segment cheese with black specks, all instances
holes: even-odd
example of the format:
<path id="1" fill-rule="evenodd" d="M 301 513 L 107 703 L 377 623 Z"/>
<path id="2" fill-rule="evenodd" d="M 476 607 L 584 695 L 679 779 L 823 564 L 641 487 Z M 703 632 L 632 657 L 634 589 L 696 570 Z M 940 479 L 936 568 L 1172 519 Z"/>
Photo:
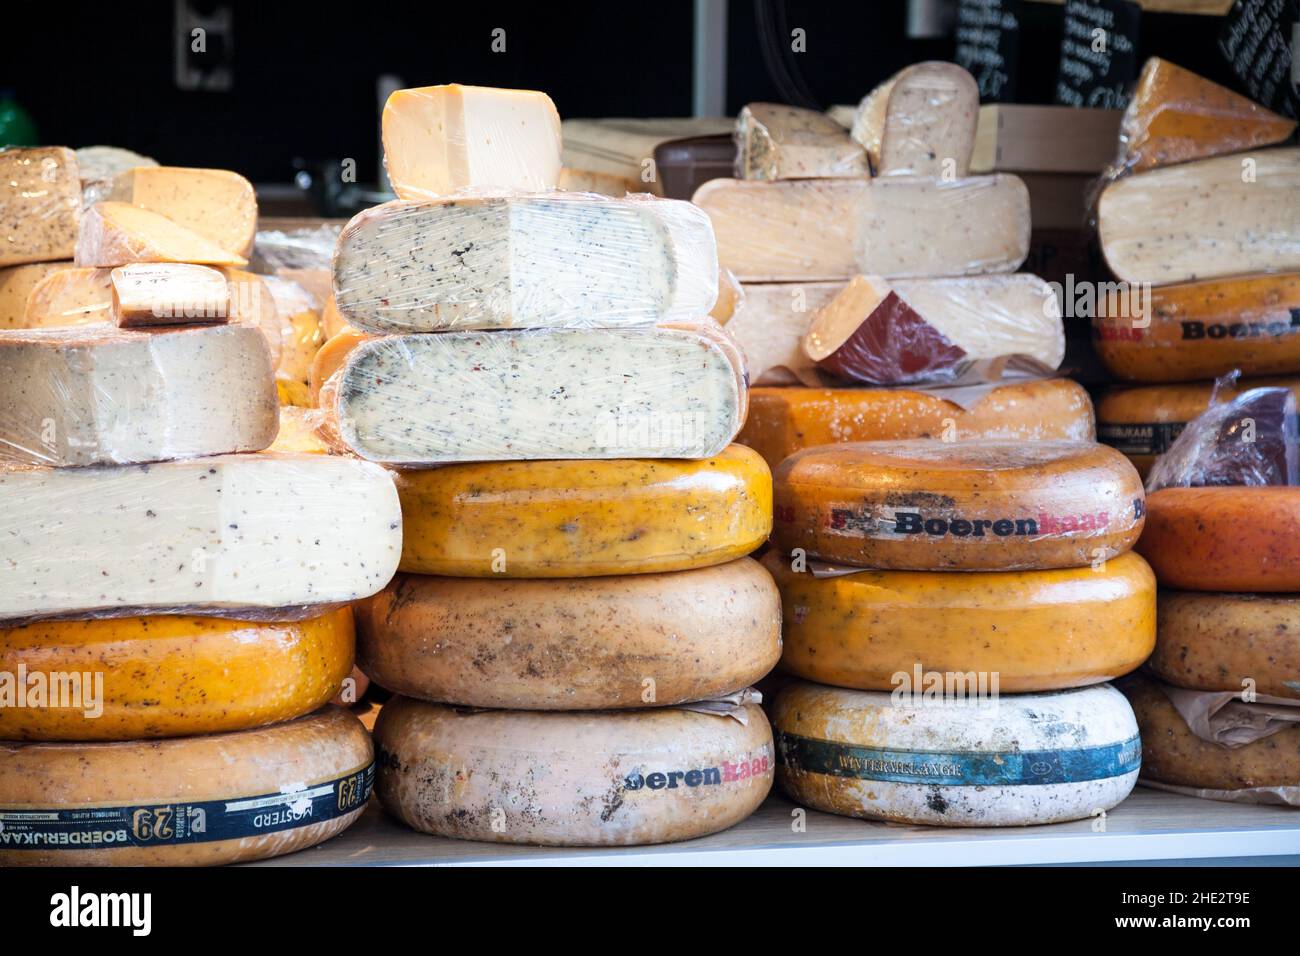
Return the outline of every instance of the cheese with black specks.
<path id="1" fill-rule="evenodd" d="M 68 259 L 72 257 L 78 238 L 78 218 L 81 200 L 81 185 L 75 153 L 64 147 L 10 148 L 0 149 L 0 266 Z"/>
<path id="2" fill-rule="evenodd" d="M 248 264 L 246 259 L 218 245 L 202 235 L 155 212 L 122 202 L 98 202 L 82 215 L 75 253 L 76 265 L 87 267 L 115 267 L 135 262 L 187 262 L 213 265 L 242 266 Z"/>
<path id="3" fill-rule="evenodd" d="M 870 177 L 870 170 L 866 150 L 838 123 L 823 113 L 799 107 L 772 103 L 752 103 L 743 108 L 738 118 L 735 133 L 737 152 L 735 167 L 737 178 L 751 180 L 770 180 L 833 177 Z"/>

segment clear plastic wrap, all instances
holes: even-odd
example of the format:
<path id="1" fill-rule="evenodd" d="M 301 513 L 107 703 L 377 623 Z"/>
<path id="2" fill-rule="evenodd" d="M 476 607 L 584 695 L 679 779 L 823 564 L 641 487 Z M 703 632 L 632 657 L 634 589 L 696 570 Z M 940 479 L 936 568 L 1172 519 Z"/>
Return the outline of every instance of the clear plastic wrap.
<path id="1" fill-rule="evenodd" d="M 955 63 L 929 61 L 909 66 L 873 90 L 860 103 L 852 121 L 852 137 L 866 149 L 876 176 L 927 176 L 964 177 L 968 173 L 978 123 L 979 91 L 973 76 Z"/>
<path id="2" fill-rule="evenodd" d="M 553 192 L 539 195 L 465 196 L 423 203 L 391 202 L 361 212 L 343 230 L 335 257 L 334 282 L 337 309 L 349 324 L 369 332 L 402 332 L 507 328 L 616 327 L 695 319 L 708 313 L 717 299 L 718 266 L 709 218 L 689 203 L 637 194 L 619 200 L 593 194 Z"/>
<path id="3" fill-rule="evenodd" d="M 78 219 L 81 208 L 81 185 L 77 160 L 73 151 L 63 147 L 10 147 L 0 149 L 0 266 L 69 259 L 73 257 L 78 238 Z"/>
<path id="4" fill-rule="evenodd" d="M 745 296 L 743 288 L 739 282 L 730 271 L 720 267 L 718 277 L 718 295 L 713 307 L 709 312 L 709 316 L 718 323 L 725 326 L 739 309 L 743 307 Z"/>
<path id="5" fill-rule="evenodd" d="M 5 502 L 0 523 L 0 619 L 141 614 L 262 612 L 270 619 L 283 619 L 286 607 L 351 601 L 377 592 L 394 575 L 400 558 L 402 529 L 398 497 L 389 473 L 374 464 L 340 457 L 260 453 L 165 462 L 148 466 L 52 469 L 17 466 L 0 469 L 0 494 Z"/>
<path id="6" fill-rule="evenodd" d="M 232 255 L 244 259 L 252 253 L 258 213 L 255 191 L 248 179 L 230 170 L 185 167 L 144 166 L 124 170 L 114 177 L 105 200 L 125 203 L 160 215 L 181 228 L 191 231 Z"/>
<path id="7" fill-rule="evenodd" d="M 335 223 L 325 223 L 318 225 L 288 230 L 259 230 L 256 234 L 251 268 L 262 273 L 278 273 L 283 270 L 331 269 L 333 256 L 342 226 Z"/>
<path id="8" fill-rule="evenodd" d="M 777 180 L 834 177 L 870 177 L 870 169 L 865 150 L 862 145 L 851 138 L 843 127 L 821 112 L 794 106 L 770 103 L 750 103 L 738 115 L 734 136 L 736 144 L 735 177 L 744 180 Z"/>
<path id="9" fill-rule="evenodd" d="M 225 323 L 230 315 L 229 286 L 226 278 L 218 269 L 190 264 L 168 263 L 135 263 L 113 269 L 110 274 L 113 318 L 120 327 L 143 327 L 186 324 Z"/>
<path id="10" fill-rule="evenodd" d="M 0 329 L 26 327 L 25 320 L 28 300 L 33 290 L 55 272 L 73 268 L 71 261 L 61 261 L 46 263 L 30 263 L 4 267 L 0 267 Z"/>
<path id="11" fill-rule="evenodd" d="M 120 147 L 97 145 L 75 149 L 82 189 L 82 211 L 99 202 L 115 198 L 112 194 L 114 178 L 125 171 L 142 166 L 158 167 L 157 161 L 151 158 Z"/>
<path id="12" fill-rule="evenodd" d="M 310 389 L 310 369 L 317 353 L 324 342 L 319 302 L 308 290 L 298 283 L 279 276 L 261 276 L 274 301 L 279 321 L 282 351 L 276 367 L 276 378 L 282 404 L 307 407 L 312 405 Z"/>
<path id="13" fill-rule="evenodd" d="M 329 380 L 342 366 L 353 349 L 362 343 L 376 337 L 370 334 L 361 332 L 349 326 L 345 326 L 342 330 L 328 338 L 317 351 L 311 363 L 308 376 L 309 386 L 309 398 L 311 406 L 319 406 L 323 389 Z"/>
<path id="14" fill-rule="evenodd" d="M 76 265 L 86 267 L 115 267 L 136 262 L 164 262 L 191 263 L 224 266 L 244 266 L 247 259 L 213 242 L 205 236 L 162 215 L 141 207 L 118 201 L 96 203 L 82 215 L 75 250 Z"/>

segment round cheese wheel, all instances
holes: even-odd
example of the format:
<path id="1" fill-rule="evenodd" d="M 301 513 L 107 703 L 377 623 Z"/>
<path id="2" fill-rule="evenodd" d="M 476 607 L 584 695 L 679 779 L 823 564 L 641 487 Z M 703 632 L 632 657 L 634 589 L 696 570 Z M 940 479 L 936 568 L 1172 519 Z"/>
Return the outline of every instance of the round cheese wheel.
<path id="1" fill-rule="evenodd" d="M 1113 807 L 1129 794 L 1138 776 L 1140 747 L 1132 711 L 1121 694 L 1107 684 L 1077 690 L 965 700 L 902 700 L 883 692 L 848 690 L 801 682 L 787 686 L 776 699 L 773 717 L 778 757 L 778 780 L 793 801 L 831 813 L 893 822 L 950 826 L 1004 826 L 1043 824 L 1090 817 Z"/>
<path id="2" fill-rule="evenodd" d="M 459 464 L 433 469 L 394 472 L 404 516 L 402 571 L 463 577 L 574 577 L 681 570 L 719 564 L 747 554 L 766 540 L 771 528 L 771 473 L 762 459 L 750 450 L 734 444 L 715 457 L 697 461 L 656 459 L 569 461 L 552 460 Z"/>
<path id="3" fill-rule="evenodd" d="M 299 621 L 263 622 L 192 616 L 152 616 L 39 622 L 0 630 L 0 673 L 24 674 L 26 706 L 2 706 L 5 696 L 0 685 L 0 740 L 129 740 L 242 730 L 307 714 L 333 698 L 352 668 L 354 631 L 352 611 L 346 606 Z M 33 703 L 33 694 L 40 691 L 42 704 Z"/>
<path id="4" fill-rule="evenodd" d="M 220 864 L 279 856 L 322 842 L 347 828 L 363 811 L 373 784 L 374 765 L 371 739 L 355 716 L 329 705 L 313 715 L 255 730 L 155 741 L 96 743 L 0 743 L 0 820 L 5 838 L 0 841 L 0 865 L 117 866 L 168 866 Z"/>
<path id="5" fill-rule="evenodd" d="M 1128 552 L 1099 568 L 967 574 L 947 572 L 871 571 L 824 577 L 792 570 L 789 559 L 774 550 L 762 559 L 780 587 L 784 620 L 783 669 L 819 683 L 866 690 L 893 690 L 901 676 L 930 672 L 995 674 L 1001 693 L 1065 689 L 1106 681 L 1139 667 L 1156 644 L 1156 580 L 1143 558 Z"/>
<path id="6" fill-rule="evenodd" d="M 413 828 L 445 837 L 505 843 L 575 846 L 654 844 L 696 838 L 728 828 L 752 814 L 771 789 L 774 765 L 771 729 L 759 705 L 744 705 L 735 716 L 671 708 L 647 711 L 602 713 L 463 710 L 399 697 L 384 705 L 374 728 L 378 768 L 376 792 L 387 811 Z"/>
<path id="7" fill-rule="evenodd" d="M 329 337 L 314 354 L 309 371 L 309 393 L 310 401 L 313 406 L 321 406 L 320 393 L 324 385 L 337 370 L 342 367 L 351 351 L 357 346 L 375 337 L 345 325 L 342 329 Z"/>
<path id="8" fill-rule="evenodd" d="M 1142 779 L 1171 785 L 1206 790 L 1229 791 L 1266 787 L 1300 787 L 1300 724 L 1294 724 L 1278 732 L 1239 747 L 1227 747 L 1196 736 L 1173 705 L 1160 684 L 1136 673 L 1117 684 L 1128 698 L 1137 719 L 1142 741 Z"/>
<path id="9" fill-rule="evenodd" d="M 359 606 L 358 658 L 363 670 L 385 688 L 410 696 L 466 706 L 547 710 L 588 710 L 670 705 L 722 696 L 746 688 L 773 668 L 781 653 L 781 601 L 772 578 L 755 560 L 743 558 L 715 567 L 657 574 L 568 579 L 481 580 L 401 574 L 380 593 Z"/>
<path id="10" fill-rule="evenodd" d="M 1089 442 L 918 442 L 866 442 L 807 449 L 788 458 L 774 476 L 774 542 L 786 551 L 801 547 L 809 556 L 864 567 L 917 570 L 1022 570 L 1079 567 L 1115 557 L 1133 546 L 1143 526 L 1143 487 L 1133 466 L 1115 449 Z"/>
<path id="11" fill-rule="evenodd" d="M 1158 635 L 1155 650 L 1147 664 L 1148 671 L 1170 684 L 1195 690 L 1240 692 L 1248 688 L 1267 696 L 1300 698 L 1300 596 L 1287 595 L 1208 593 L 1163 591 L 1158 602 Z"/>
<path id="12" fill-rule="evenodd" d="M 845 388 L 761 387 L 750 390 L 750 412 L 736 441 L 756 449 L 774 470 L 787 456 L 807 447 L 844 442 L 938 438 L 963 441 L 973 439 L 1040 440 L 1092 440 L 1095 435 L 1093 405 L 1084 387 L 1073 381 L 1059 377 L 997 386 L 967 408 L 927 392 L 889 388 Z"/>
<path id="13" fill-rule="evenodd" d="M 1300 488 L 1276 486 L 1260 487 L 1225 486 L 1188 488 L 1174 487 L 1157 490 L 1147 499 L 1148 517 L 1137 550 L 1149 561 L 1161 586 L 1185 590 L 1243 592 L 1300 592 Z"/>

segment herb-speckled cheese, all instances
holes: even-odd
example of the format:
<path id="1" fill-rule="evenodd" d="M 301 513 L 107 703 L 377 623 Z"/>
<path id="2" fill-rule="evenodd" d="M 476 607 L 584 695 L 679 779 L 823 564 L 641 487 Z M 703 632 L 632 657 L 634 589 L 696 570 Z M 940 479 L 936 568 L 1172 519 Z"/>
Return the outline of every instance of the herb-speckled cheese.
<path id="1" fill-rule="evenodd" d="M 735 138 L 737 143 L 736 176 L 742 179 L 766 180 L 826 177 L 869 177 L 870 170 L 865 149 L 851 138 L 842 126 L 822 112 L 789 105 L 769 103 L 752 103 L 743 108 L 737 120 Z"/>
<path id="2" fill-rule="evenodd" d="M 72 257 L 78 236 L 78 216 L 81 199 L 81 186 L 75 154 L 65 147 L 0 148 L 0 266 L 67 259 Z"/>
<path id="3" fill-rule="evenodd" d="M 88 267 L 116 267 L 135 262 L 172 262 L 235 266 L 247 265 L 246 259 L 216 244 L 204 236 L 155 212 L 122 202 L 106 201 L 91 206 L 82 216 L 75 254 L 76 265 Z"/>

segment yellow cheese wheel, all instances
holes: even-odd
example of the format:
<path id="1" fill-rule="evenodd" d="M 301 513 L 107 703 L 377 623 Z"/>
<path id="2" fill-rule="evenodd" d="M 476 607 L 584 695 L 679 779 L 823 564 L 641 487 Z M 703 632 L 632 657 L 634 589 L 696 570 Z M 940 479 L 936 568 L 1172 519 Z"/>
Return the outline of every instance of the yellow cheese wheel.
<path id="1" fill-rule="evenodd" d="M 656 574 L 567 579 L 484 580 L 399 574 L 383 591 L 359 605 L 358 662 L 364 671 L 386 689 L 414 697 L 468 706 L 547 710 L 578 710 L 664 706 L 725 695 L 746 688 L 773 669 L 781 653 L 781 602 L 772 578 L 755 560 L 744 558 L 714 567 Z"/>
<path id="2" fill-rule="evenodd" d="M 767 538 L 771 528 L 771 474 L 762 459 L 750 450 L 734 444 L 715 457 L 697 461 L 658 459 L 468 463 L 431 469 L 394 472 L 404 517 L 402 571 L 465 577 L 571 577 L 681 570 L 723 563 L 751 552 Z"/>
<path id="3" fill-rule="evenodd" d="M 115 866 L 179 866 L 220 864 L 279 856 L 320 843 L 347 828 L 363 811 L 374 781 L 373 749 L 369 735 L 359 720 L 343 709 L 327 706 L 314 714 L 255 730 L 154 741 L 82 743 L 0 743 L 0 865 Z"/>
<path id="4" fill-rule="evenodd" d="M 375 337 L 345 325 L 340 331 L 328 338 L 315 354 L 309 370 L 309 381 L 310 401 L 313 406 L 320 406 L 320 392 L 325 383 L 344 363 L 349 353 L 358 345 Z"/>
<path id="5" fill-rule="evenodd" d="M 0 677 L 0 740 L 120 740 L 181 736 L 241 730 L 305 715 L 333 697 L 353 667 L 354 629 L 351 609 L 346 606 L 302 621 L 259 622 L 196 616 L 159 616 L 47 621 L 0 630 L 0 673 L 25 677 L 14 686 Z M 6 693 L 23 695 L 26 705 L 13 706 Z"/>
<path id="6" fill-rule="evenodd" d="M 1143 526 L 1143 485 L 1131 464 L 1115 449 L 1089 442 L 866 442 L 810 448 L 788 458 L 774 476 L 774 542 L 787 551 L 801 547 L 809 556 L 864 567 L 917 570 L 1022 570 L 1079 567 L 1117 556 L 1132 547 Z"/>
<path id="7" fill-rule="evenodd" d="M 1073 688 L 1109 680 L 1139 667 L 1155 646 L 1156 579 L 1143 559 L 1131 552 L 1114 559 L 1095 572 L 1092 568 L 968 574 L 951 572 L 871 571 L 824 577 L 792 570 L 788 559 L 772 550 L 762 560 L 780 587 L 783 612 L 783 669 L 795 675 L 825 684 L 858 689 L 890 691 L 918 673 L 996 674 L 1000 691 L 1013 693 Z"/>
<path id="8" fill-rule="evenodd" d="M 749 816 L 769 793 L 775 771 L 771 729 L 759 705 L 744 705 L 736 716 L 670 708 L 642 711 L 588 712 L 480 711 L 459 709 L 397 697 L 383 706 L 374 729 L 378 769 L 375 789 L 386 811 L 415 829 L 445 837 L 505 843 L 576 846 L 653 844 L 690 839 L 726 829 Z"/>

